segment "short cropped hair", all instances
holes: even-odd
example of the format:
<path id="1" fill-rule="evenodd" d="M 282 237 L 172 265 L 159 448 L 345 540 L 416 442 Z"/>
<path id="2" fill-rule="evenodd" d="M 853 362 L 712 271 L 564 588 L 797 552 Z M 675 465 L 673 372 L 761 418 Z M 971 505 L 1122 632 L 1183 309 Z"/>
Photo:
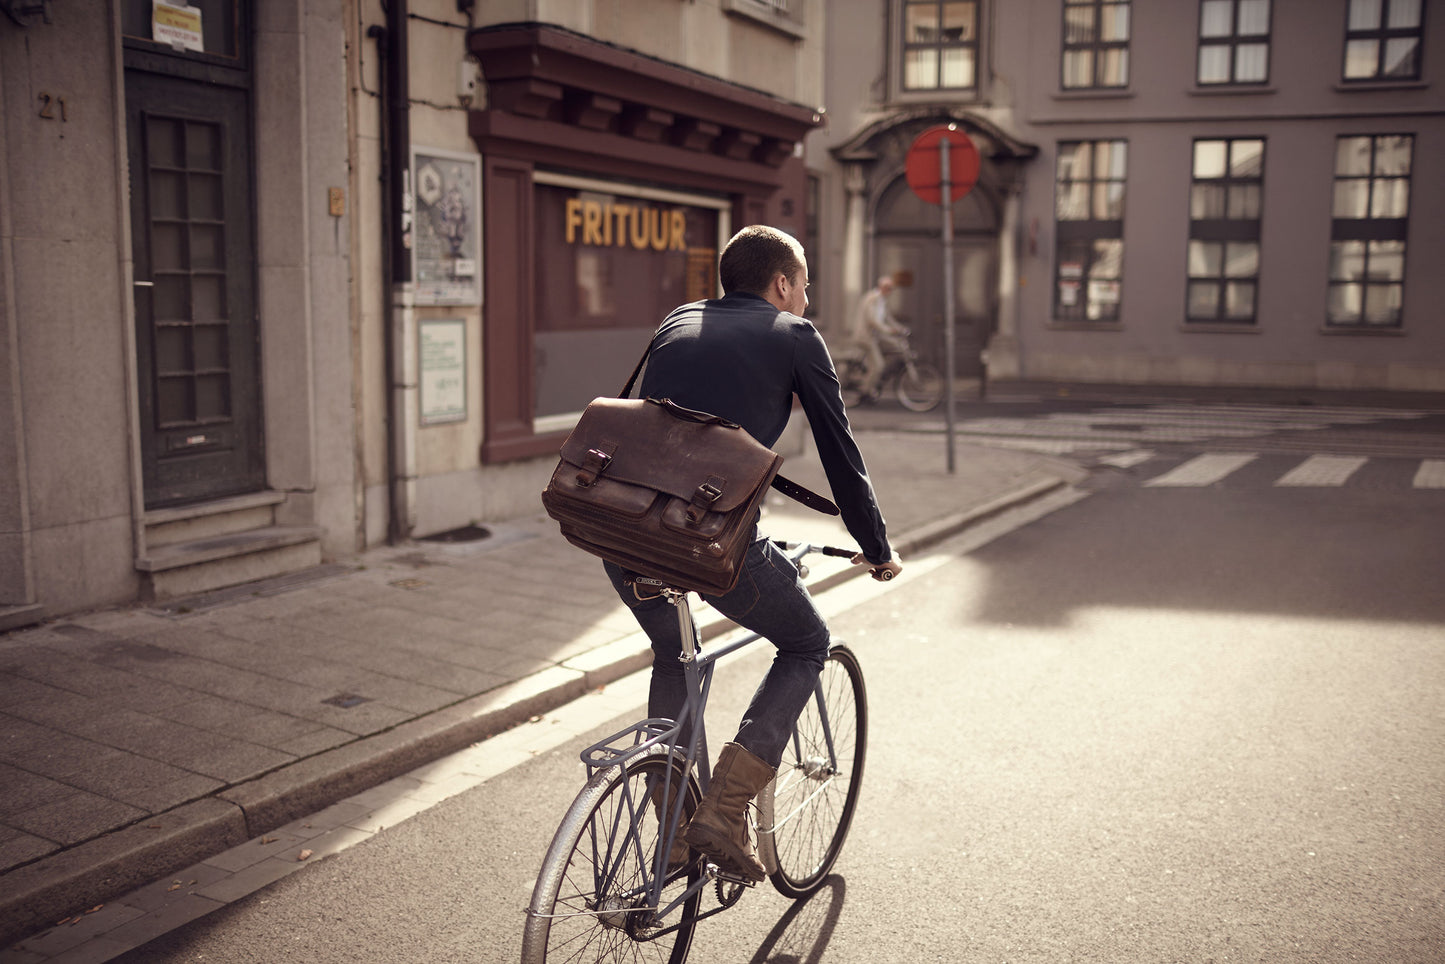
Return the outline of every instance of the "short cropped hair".
<path id="1" fill-rule="evenodd" d="M 725 294 L 737 291 L 762 295 L 766 292 L 777 274 L 781 273 L 790 279 L 803 269 L 803 248 L 797 240 L 781 230 L 763 225 L 750 225 L 740 230 L 729 240 L 722 253 L 719 264 L 719 279 Z"/>

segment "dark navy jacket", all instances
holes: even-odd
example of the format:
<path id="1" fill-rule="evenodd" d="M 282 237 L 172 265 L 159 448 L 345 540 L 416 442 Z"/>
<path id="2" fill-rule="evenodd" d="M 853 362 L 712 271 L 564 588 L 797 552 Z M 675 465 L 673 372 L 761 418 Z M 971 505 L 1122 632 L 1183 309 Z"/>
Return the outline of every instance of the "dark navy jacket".
<path id="1" fill-rule="evenodd" d="M 876 564 L 892 559 L 885 526 L 864 462 L 850 431 L 835 369 L 822 337 L 809 321 L 778 309 L 758 295 L 734 292 L 720 299 L 683 305 L 672 312 L 655 333 L 640 390 L 645 397 L 668 398 L 680 405 L 717 415 L 738 423 L 763 445 L 773 447 L 788 423 L 794 394 L 798 397 L 809 422 L 826 475 L 845 524 L 869 562 Z"/>

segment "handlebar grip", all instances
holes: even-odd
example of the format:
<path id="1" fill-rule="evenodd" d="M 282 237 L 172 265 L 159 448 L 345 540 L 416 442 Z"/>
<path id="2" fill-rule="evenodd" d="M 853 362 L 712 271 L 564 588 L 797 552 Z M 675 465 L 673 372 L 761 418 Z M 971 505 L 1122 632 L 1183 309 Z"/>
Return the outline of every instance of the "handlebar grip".
<path id="1" fill-rule="evenodd" d="M 894 571 L 889 569 L 880 570 L 874 570 L 877 576 L 880 581 L 890 581 L 895 575 Z"/>
<path id="2" fill-rule="evenodd" d="M 856 554 L 856 550 L 852 550 L 829 546 L 822 546 L 817 549 L 823 554 L 829 556 L 851 559 Z"/>

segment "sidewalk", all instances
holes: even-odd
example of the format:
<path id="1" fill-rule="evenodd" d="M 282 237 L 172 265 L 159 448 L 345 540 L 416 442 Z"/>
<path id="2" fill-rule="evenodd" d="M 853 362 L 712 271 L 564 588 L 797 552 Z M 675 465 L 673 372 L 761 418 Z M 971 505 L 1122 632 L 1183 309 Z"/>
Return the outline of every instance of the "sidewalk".
<path id="1" fill-rule="evenodd" d="M 491 536 L 469 543 L 419 542 L 376 550 L 348 563 L 158 606 L 95 612 L 0 636 L 0 951 L 29 934 L 526 720 L 648 665 L 648 645 L 604 578 L 598 561 L 566 544 L 549 519 L 542 515 L 489 527 Z M 1064 459 L 959 444 L 954 475 L 947 474 L 941 436 L 866 430 L 858 435 L 897 549 L 905 557 L 985 516 L 1081 478 L 1083 471 Z M 781 538 L 850 544 L 842 525 L 773 494 L 764 530 Z M 815 456 L 790 457 L 784 471 L 810 488 L 829 491 Z M 865 572 L 839 560 L 814 564 L 812 585 L 830 585 Z M 724 627 L 704 608 L 704 635 Z"/>

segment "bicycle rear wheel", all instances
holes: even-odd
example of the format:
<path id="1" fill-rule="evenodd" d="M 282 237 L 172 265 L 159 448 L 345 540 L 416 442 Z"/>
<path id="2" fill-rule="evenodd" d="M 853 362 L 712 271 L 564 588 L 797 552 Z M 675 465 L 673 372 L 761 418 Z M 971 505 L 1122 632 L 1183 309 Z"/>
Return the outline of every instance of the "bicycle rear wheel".
<path id="1" fill-rule="evenodd" d="M 917 362 L 905 369 L 900 375 L 897 385 L 897 396 L 901 404 L 910 411 L 919 412 L 928 412 L 939 404 L 943 396 L 944 378 L 932 364 Z"/>
<path id="2" fill-rule="evenodd" d="M 862 673 L 855 654 L 839 643 L 832 647 L 820 678 L 827 728 L 817 699 L 810 701 L 796 724 L 795 739 L 788 744 L 772 790 L 759 795 L 759 828 L 759 843 L 763 865 L 777 868 L 769 874 L 774 887 L 785 896 L 799 899 L 817 890 L 833 867 L 847 835 L 860 792 L 867 737 L 867 705 Z M 828 733 L 832 739 L 833 755 L 829 753 Z"/>
<path id="3" fill-rule="evenodd" d="M 652 880 L 660 827 L 651 792 L 671 773 L 681 772 L 661 754 L 598 772 L 581 791 L 565 815 L 543 861 L 528 909 L 522 944 L 521 964 L 552 962 L 659 962 L 682 964 L 688 956 L 702 889 L 664 920 L 656 920 L 646 905 L 645 891 Z M 663 907 L 699 878 L 700 868 L 695 860 L 684 875 L 663 890 Z M 685 826 L 700 798 L 694 779 L 688 778 L 680 826 Z"/>

